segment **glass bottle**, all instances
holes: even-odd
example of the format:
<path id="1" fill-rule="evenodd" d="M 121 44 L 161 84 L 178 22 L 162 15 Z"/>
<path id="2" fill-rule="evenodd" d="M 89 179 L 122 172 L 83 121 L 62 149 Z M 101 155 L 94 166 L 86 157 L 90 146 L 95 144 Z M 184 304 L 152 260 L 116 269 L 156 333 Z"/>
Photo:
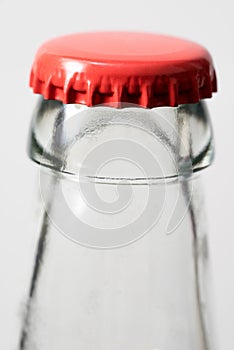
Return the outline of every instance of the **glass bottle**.
<path id="1" fill-rule="evenodd" d="M 211 58 L 204 48 L 188 41 L 160 35 L 122 32 L 118 33 L 84 33 L 54 39 L 44 44 L 37 53 L 31 75 L 31 85 L 36 93 L 41 94 L 32 119 L 29 141 L 30 159 L 39 164 L 41 216 L 38 242 L 20 339 L 19 350 L 78 350 L 207 350 L 216 348 L 209 312 L 209 261 L 200 174 L 213 160 L 213 141 L 212 128 L 204 100 L 216 89 L 215 75 Z"/>

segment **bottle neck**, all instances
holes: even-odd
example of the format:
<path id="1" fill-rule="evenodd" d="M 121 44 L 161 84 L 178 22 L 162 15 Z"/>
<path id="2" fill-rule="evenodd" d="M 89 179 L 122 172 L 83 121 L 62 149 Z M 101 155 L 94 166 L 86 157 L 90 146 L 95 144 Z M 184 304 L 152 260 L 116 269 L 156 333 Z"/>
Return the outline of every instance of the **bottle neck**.
<path id="1" fill-rule="evenodd" d="M 53 172 L 43 172 L 40 191 L 43 207 L 43 217 L 24 324 L 20 341 L 22 350 L 31 349 L 34 345 L 46 349 L 115 349 L 117 344 L 118 349 L 156 349 L 207 350 L 215 347 L 209 347 L 206 330 L 205 297 L 203 293 L 203 271 L 207 270 L 206 238 L 203 226 L 203 202 L 199 195 L 199 179 L 191 180 L 191 174 L 210 165 L 213 155 L 211 127 L 204 104 L 181 106 L 177 108 L 160 108 L 149 110 L 134 107 L 119 109 L 104 107 L 88 108 L 76 105 L 64 105 L 58 102 L 41 100 L 33 118 L 30 139 L 30 157 L 44 168 L 53 168 Z M 139 183 L 177 179 L 181 176 L 183 181 L 177 181 L 171 186 L 138 186 Z M 94 186 L 84 186 L 85 182 L 68 181 L 69 176 L 57 176 L 61 174 L 96 182 Z M 135 186 L 120 186 L 128 181 Z M 119 184 L 116 198 L 116 188 L 111 182 Z"/>

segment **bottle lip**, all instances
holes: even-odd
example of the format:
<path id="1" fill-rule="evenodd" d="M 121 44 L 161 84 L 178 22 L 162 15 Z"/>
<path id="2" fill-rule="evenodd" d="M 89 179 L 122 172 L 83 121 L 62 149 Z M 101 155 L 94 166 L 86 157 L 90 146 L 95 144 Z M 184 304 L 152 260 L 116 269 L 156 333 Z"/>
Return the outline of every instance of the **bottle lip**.
<path id="1" fill-rule="evenodd" d="M 57 178 L 63 179 L 74 182 L 81 183 L 90 183 L 106 185 L 138 185 L 147 186 L 164 184 L 172 185 L 179 182 L 188 181 L 198 177 L 200 174 L 200 172 L 206 170 L 211 165 L 213 161 L 203 166 L 195 168 L 190 170 L 189 177 L 183 174 L 179 174 L 167 175 L 164 177 L 157 176 L 153 177 L 121 177 L 99 176 L 95 176 L 89 175 L 81 176 L 78 174 L 71 173 L 57 169 L 56 168 L 44 163 L 40 163 L 39 161 L 34 159 L 30 157 L 31 161 L 38 166 L 43 173 L 47 173 Z"/>
<path id="2" fill-rule="evenodd" d="M 60 177 L 74 181 L 107 184 L 130 184 L 152 185 L 166 182 L 171 183 L 190 178 L 196 173 L 210 165 L 213 160 L 213 135 L 208 113 L 203 101 L 196 104 L 148 109 L 132 107 L 125 109 L 111 108 L 107 106 L 89 107 L 81 105 L 63 105 L 60 101 L 46 100 L 42 98 L 39 102 L 32 121 L 28 147 L 29 157 L 36 163 L 40 165 L 42 170 L 48 170 Z M 117 163 L 111 163 L 116 159 Z M 140 164 L 140 168 L 136 165 Z"/>
<path id="3" fill-rule="evenodd" d="M 35 93 L 41 94 L 47 99 L 59 100 L 66 104 L 76 103 L 91 106 L 103 103 L 122 102 L 134 103 L 149 108 L 161 106 L 176 106 L 180 104 L 195 103 L 202 99 L 211 97 L 213 92 L 217 91 L 216 75 L 211 57 L 207 50 L 200 45 L 187 40 L 161 34 L 129 32 L 92 32 L 71 34 L 46 41 L 38 50 L 32 68 L 30 78 L 30 85 Z"/>

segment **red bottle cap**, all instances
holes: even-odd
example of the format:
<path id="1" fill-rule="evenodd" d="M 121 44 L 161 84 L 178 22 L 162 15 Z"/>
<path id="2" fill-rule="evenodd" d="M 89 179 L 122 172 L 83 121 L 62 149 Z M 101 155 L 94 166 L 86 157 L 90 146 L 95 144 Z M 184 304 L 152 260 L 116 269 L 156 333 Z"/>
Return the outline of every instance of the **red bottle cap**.
<path id="1" fill-rule="evenodd" d="M 31 73 L 30 85 L 35 93 L 41 94 L 47 99 L 61 100 L 65 103 L 78 103 L 90 106 L 103 103 L 122 102 L 136 103 L 145 107 L 168 106 L 177 106 L 178 104 L 195 103 L 201 99 L 208 98 L 217 90 L 215 72 L 210 54 L 201 46 L 192 42 L 169 36 L 146 33 L 124 32 L 95 32 L 93 33 L 82 33 L 69 35 L 53 39 L 43 44 L 37 52 Z"/>

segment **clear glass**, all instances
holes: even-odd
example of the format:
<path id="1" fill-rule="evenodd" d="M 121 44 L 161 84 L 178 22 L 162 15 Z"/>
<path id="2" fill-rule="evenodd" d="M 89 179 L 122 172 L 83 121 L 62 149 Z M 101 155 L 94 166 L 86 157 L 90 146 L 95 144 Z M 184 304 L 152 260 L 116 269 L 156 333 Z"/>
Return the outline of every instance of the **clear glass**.
<path id="1" fill-rule="evenodd" d="M 176 108 L 166 107 L 148 110 L 131 105 L 120 106 L 97 106 L 90 108 L 79 105 L 64 105 L 59 102 L 40 99 L 32 121 L 29 147 L 30 157 L 39 164 L 40 186 L 41 218 L 38 242 L 20 339 L 19 350 L 78 350 L 214 350 L 216 346 L 209 316 L 209 264 L 202 194 L 200 182 L 200 170 L 208 166 L 213 159 L 212 130 L 204 103 L 180 106 Z"/>

